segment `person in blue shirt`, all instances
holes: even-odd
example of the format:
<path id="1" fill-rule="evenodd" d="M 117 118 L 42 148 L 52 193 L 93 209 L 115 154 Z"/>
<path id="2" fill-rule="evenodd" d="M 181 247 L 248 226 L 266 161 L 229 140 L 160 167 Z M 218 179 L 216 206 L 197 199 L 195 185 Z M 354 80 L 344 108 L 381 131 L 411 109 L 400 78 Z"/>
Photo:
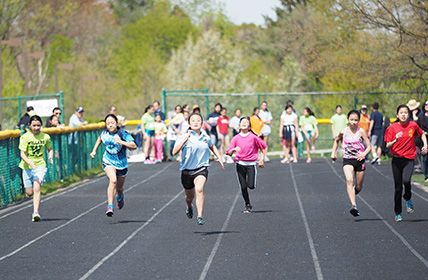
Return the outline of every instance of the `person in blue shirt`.
<path id="1" fill-rule="evenodd" d="M 106 128 L 98 138 L 90 155 L 93 159 L 95 156 L 98 148 L 102 142 L 105 146 L 105 151 L 102 160 L 103 167 L 107 177 L 108 177 L 109 181 L 107 192 L 108 201 L 106 214 L 109 218 L 113 216 L 114 203 L 113 205 L 114 196 L 116 195 L 117 205 L 119 209 L 122 209 L 124 205 L 124 184 L 128 169 L 128 164 L 127 160 L 126 149 L 137 149 L 133 137 L 124 130 L 118 127 L 118 118 L 113 114 L 108 114 L 105 118 L 105 122 Z"/>
<path id="2" fill-rule="evenodd" d="M 221 143 L 218 141 L 217 128 L 216 130 L 217 125 L 217 121 L 221 114 L 220 113 L 223 107 L 222 104 L 218 103 L 216 105 L 215 103 L 214 111 L 208 115 L 208 124 L 211 126 L 210 135 L 212 143 L 218 148 L 219 148 Z"/>
<path id="3" fill-rule="evenodd" d="M 371 142 L 372 148 L 372 154 L 373 160 L 372 158 L 371 164 L 377 163 L 380 164 L 381 150 L 382 145 L 383 141 L 383 117 L 382 113 L 379 112 L 379 104 L 380 103 L 376 102 L 372 104 L 372 112 L 370 116 L 369 137 Z"/>
<path id="4" fill-rule="evenodd" d="M 188 121 L 189 125 L 189 131 L 181 136 L 177 141 L 173 150 L 173 155 L 175 155 L 182 151 L 182 156 L 180 165 L 181 175 L 181 181 L 185 190 L 187 207 L 186 214 L 189 219 L 193 219 L 193 209 L 192 204 L 196 193 L 197 224 L 202 225 L 206 223 L 203 217 L 204 199 L 204 194 L 203 189 L 208 177 L 208 170 L 210 154 L 211 150 L 217 158 L 222 168 L 224 168 L 223 161 L 216 147 L 213 143 L 208 135 L 202 129 L 203 119 L 201 115 L 197 113 L 192 113 L 189 117 Z"/>

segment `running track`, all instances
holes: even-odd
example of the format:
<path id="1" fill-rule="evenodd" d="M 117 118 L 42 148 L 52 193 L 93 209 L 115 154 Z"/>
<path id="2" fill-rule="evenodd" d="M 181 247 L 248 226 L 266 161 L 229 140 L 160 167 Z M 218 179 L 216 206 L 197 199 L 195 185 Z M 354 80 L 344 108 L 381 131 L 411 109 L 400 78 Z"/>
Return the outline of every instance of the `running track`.
<path id="1" fill-rule="evenodd" d="M 100 177 L 45 199 L 41 207 L 42 223 L 31 223 L 31 209 L 25 204 L 0 211 L 0 279 L 9 279 L 266 279 L 428 279 L 428 193 L 418 188 L 414 188 L 415 213 L 411 215 L 404 214 L 404 221 L 398 224 L 393 221 L 393 187 L 391 179 L 390 165 L 369 166 L 366 173 L 365 188 L 359 198 L 358 205 L 362 215 L 357 220 L 350 216 L 340 163 L 332 164 L 325 159 L 317 159 L 310 165 L 303 163 L 283 165 L 277 161 L 269 162 L 264 170 L 259 169 L 257 189 L 250 193 L 255 212 L 251 214 L 242 214 L 243 205 L 233 165 L 227 165 L 225 171 L 212 163 L 206 188 L 206 224 L 201 226 L 186 218 L 183 195 L 176 163 L 153 165 L 132 164 L 126 184 L 126 207 L 109 219 L 104 215 L 106 178 Z"/>

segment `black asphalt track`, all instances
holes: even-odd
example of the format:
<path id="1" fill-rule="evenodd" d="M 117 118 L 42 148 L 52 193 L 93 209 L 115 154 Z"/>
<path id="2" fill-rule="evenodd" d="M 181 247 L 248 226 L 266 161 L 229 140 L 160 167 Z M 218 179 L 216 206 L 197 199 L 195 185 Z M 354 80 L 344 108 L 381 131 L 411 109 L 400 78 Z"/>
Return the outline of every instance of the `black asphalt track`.
<path id="1" fill-rule="evenodd" d="M 130 166 L 126 184 L 126 203 L 124 209 L 116 210 L 112 219 L 104 216 L 107 179 L 102 177 L 42 202 L 41 208 L 42 222 L 31 223 L 31 208 L 24 203 L 10 210 L 0 210 L 0 279 L 428 279 L 428 193 L 415 187 L 413 196 L 416 212 L 412 214 L 403 213 L 404 221 L 399 223 L 394 222 L 393 203 L 394 190 L 389 163 L 367 167 L 364 188 L 356 201 L 362 215 L 356 219 L 350 215 L 341 162 L 332 163 L 325 159 L 315 159 L 312 164 L 301 163 L 285 165 L 276 160 L 268 163 L 264 169 L 258 169 L 257 188 L 249 192 L 254 209 L 252 214 L 242 214 L 244 204 L 239 189 L 234 165 L 227 165 L 224 171 L 213 161 L 209 170 L 209 178 L 205 188 L 205 216 L 207 223 L 203 226 L 196 225 L 196 219 L 188 220 L 185 214 L 184 196 L 180 183 L 180 175 L 176 162 L 153 165 L 134 164 Z"/>

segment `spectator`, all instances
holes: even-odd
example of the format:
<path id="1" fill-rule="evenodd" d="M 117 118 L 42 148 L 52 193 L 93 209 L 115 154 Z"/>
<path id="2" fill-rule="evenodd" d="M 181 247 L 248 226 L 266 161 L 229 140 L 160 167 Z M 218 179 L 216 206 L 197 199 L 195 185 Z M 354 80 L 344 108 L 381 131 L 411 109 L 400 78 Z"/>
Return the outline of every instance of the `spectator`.
<path id="1" fill-rule="evenodd" d="M 241 117 L 241 111 L 239 108 L 235 110 L 235 115 L 231 118 L 230 123 L 230 127 L 232 128 L 233 136 L 237 136 L 235 135 L 239 134 L 239 125 Z"/>
<path id="2" fill-rule="evenodd" d="M 360 114 L 361 112 L 360 120 L 359 124 L 361 128 L 365 131 L 367 135 L 369 134 L 370 120 L 370 118 L 368 114 L 368 110 L 366 105 L 364 103 L 361 107 Z"/>
<path id="3" fill-rule="evenodd" d="M 48 119 L 46 122 L 46 127 L 64 127 L 64 126 L 60 121 L 60 117 L 62 113 L 61 109 L 59 107 L 55 107 L 52 112 L 52 114 Z M 53 125 L 52 121 L 56 122 Z"/>
<path id="4" fill-rule="evenodd" d="M 153 102 L 153 106 L 155 111 L 154 112 L 155 116 L 158 115 L 162 116 L 161 117 L 161 120 L 164 121 L 165 121 L 165 115 L 161 110 L 161 106 L 160 102 L 156 100 L 156 101 Z"/>
<path id="5" fill-rule="evenodd" d="M 87 124 L 87 122 L 83 120 L 84 108 L 82 107 L 78 107 L 75 112 L 70 118 L 69 122 L 69 126 L 72 128 L 79 127 Z"/>
<path id="6" fill-rule="evenodd" d="M 251 131 L 258 136 L 263 139 L 262 131 L 264 124 L 263 120 L 259 117 L 260 109 L 257 107 L 256 106 L 253 110 L 253 114 L 250 118 L 250 123 Z"/>
<path id="7" fill-rule="evenodd" d="M 409 115 L 410 120 L 412 120 L 416 122 L 418 119 L 418 117 L 420 113 L 419 105 L 420 107 L 420 102 L 418 102 L 414 99 L 411 99 L 407 104 L 411 112 Z"/>
<path id="8" fill-rule="evenodd" d="M 155 117 L 154 128 L 155 132 L 154 143 L 155 163 L 159 163 L 163 161 L 164 157 L 163 143 L 166 136 L 167 130 L 167 129 L 161 118 L 161 114 L 156 114 Z"/>
<path id="9" fill-rule="evenodd" d="M 336 140 L 337 137 L 340 133 L 347 125 L 348 121 L 346 116 L 342 111 L 342 107 L 341 105 L 337 105 L 335 111 L 336 113 L 332 116 L 330 120 L 332 125 L 332 136 L 333 140 Z"/>
<path id="10" fill-rule="evenodd" d="M 264 123 L 262 130 L 263 139 L 266 145 L 267 145 L 266 152 L 267 152 L 269 146 L 268 144 L 269 136 L 271 133 L 271 123 L 273 118 L 271 113 L 268 109 L 267 107 L 268 105 L 267 101 L 263 101 L 260 109 L 259 116 L 262 120 Z M 264 162 L 269 162 L 270 160 L 266 154 L 264 160 Z"/>
<path id="11" fill-rule="evenodd" d="M 426 135 L 428 134 L 428 101 L 426 101 L 422 110 L 422 114 L 419 117 L 417 123 L 421 128 L 424 132 L 425 136 Z M 425 154 L 423 158 L 423 166 L 422 170 L 424 174 L 425 180 L 425 182 L 428 182 L 428 154 Z"/>
<path id="12" fill-rule="evenodd" d="M 370 115 L 370 120 L 369 133 L 368 135 L 370 139 L 372 147 L 372 158 L 371 165 L 377 162 L 380 166 L 381 147 L 383 142 L 383 117 L 382 113 L 379 112 L 379 104 L 380 103 L 376 102 L 372 104 L 372 112 Z"/>
<path id="13" fill-rule="evenodd" d="M 220 116 L 220 113 L 222 109 L 222 105 L 220 103 L 216 103 L 218 104 L 215 104 L 214 111 L 208 115 L 208 123 L 211 127 L 210 134 L 211 140 L 214 146 L 215 144 L 218 149 L 219 147 L 219 145 L 217 131 L 216 127 L 217 125 L 217 121 Z"/>
<path id="14" fill-rule="evenodd" d="M 22 129 L 28 127 L 28 124 L 31 116 L 35 115 L 34 108 L 32 106 L 28 106 L 26 109 L 26 113 L 22 116 L 17 125 L 18 130 L 19 129 Z"/>

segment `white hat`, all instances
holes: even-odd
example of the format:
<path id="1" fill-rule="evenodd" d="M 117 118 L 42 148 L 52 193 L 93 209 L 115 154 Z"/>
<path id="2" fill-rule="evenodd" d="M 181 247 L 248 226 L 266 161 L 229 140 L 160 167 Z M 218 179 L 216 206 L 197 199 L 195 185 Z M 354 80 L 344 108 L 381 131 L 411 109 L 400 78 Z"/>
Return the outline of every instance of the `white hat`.
<path id="1" fill-rule="evenodd" d="M 407 104 L 407 105 L 411 111 L 416 109 L 419 108 L 420 104 L 420 102 L 418 102 L 414 99 L 411 99 Z"/>

